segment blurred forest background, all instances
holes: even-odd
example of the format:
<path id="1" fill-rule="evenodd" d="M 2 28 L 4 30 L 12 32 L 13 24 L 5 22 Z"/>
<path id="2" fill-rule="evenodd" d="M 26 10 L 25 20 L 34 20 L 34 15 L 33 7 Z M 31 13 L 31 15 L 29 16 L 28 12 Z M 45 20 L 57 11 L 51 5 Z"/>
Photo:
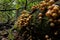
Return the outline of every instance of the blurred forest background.
<path id="1" fill-rule="evenodd" d="M 0 40 L 60 40 L 60 0 L 46 0 L 48 1 L 44 0 L 0 0 Z M 51 12 L 51 10 L 53 10 L 50 16 L 50 14 L 47 14 Z M 49 7 L 49 6 L 53 8 L 52 9 L 50 8 Z M 24 21 L 29 20 L 26 22 Z M 18 29 L 21 28 L 21 30 Z M 17 23 L 17 28 L 16 26 Z M 23 19 L 23 23 L 22 21 Z M 15 26 L 15 30 L 14 28 Z M 24 25 L 25 24 L 27 25 Z"/>
<path id="2" fill-rule="evenodd" d="M 0 22 L 7 22 L 8 19 L 10 19 L 10 21 L 16 20 L 16 19 L 20 14 L 21 11 L 25 9 L 30 11 L 30 8 L 34 5 L 40 2 L 42 0 L 0 0 Z"/>

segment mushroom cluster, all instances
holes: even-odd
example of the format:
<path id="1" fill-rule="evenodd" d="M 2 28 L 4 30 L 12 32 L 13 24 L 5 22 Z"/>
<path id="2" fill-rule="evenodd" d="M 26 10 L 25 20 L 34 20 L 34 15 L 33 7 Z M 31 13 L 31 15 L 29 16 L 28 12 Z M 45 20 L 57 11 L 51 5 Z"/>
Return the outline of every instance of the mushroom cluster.
<path id="1" fill-rule="evenodd" d="M 18 18 L 16 24 L 18 27 L 22 27 L 28 25 L 30 20 L 31 20 L 32 15 L 30 15 L 28 11 L 25 10 L 20 13 L 22 13 Z"/>
<path id="2" fill-rule="evenodd" d="M 48 11 L 46 12 L 46 16 L 49 18 L 50 26 L 56 26 L 54 25 L 58 22 L 59 25 L 60 21 L 60 9 L 58 5 L 53 4 L 53 5 L 48 7 Z"/>
<path id="3" fill-rule="evenodd" d="M 32 10 L 39 9 L 42 11 L 44 10 L 49 6 L 50 6 L 56 2 L 56 0 L 44 0 L 39 3 L 39 4 L 32 6 L 31 10 L 32 8 Z"/>

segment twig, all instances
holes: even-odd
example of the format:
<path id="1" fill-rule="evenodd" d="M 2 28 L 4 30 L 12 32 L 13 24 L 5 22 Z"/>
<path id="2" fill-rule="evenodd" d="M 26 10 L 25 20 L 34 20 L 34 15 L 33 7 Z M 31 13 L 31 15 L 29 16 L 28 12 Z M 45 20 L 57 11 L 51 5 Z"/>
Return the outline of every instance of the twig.
<path id="1" fill-rule="evenodd" d="M 0 10 L 1 11 L 8 11 L 19 10 L 17 9 L 4 9 Z M 20 7 L 19 9 L 21 9 Z"/>
<path id="2" fill-rule="evenodd" d="M 27 8 L 27 0 L 26 0 L 25 7 L 25 11 Z"/>

